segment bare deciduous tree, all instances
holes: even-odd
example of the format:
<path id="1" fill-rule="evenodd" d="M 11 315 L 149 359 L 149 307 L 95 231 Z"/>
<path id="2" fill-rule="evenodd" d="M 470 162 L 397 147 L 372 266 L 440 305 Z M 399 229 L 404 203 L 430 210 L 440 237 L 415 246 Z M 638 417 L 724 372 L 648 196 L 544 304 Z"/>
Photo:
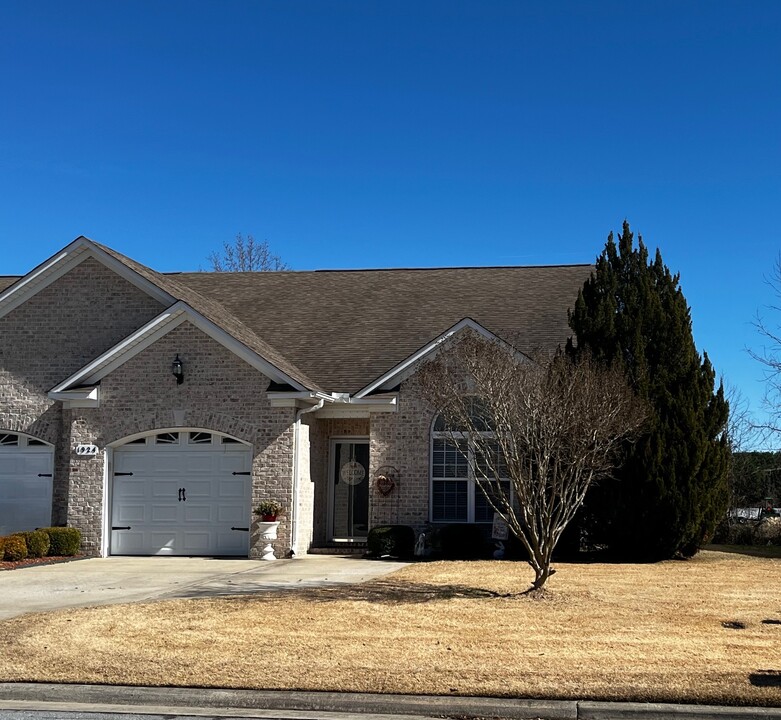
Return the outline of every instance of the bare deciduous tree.
<path id="1" fill-rule="evenodd" d="M 278 256 L 271 251 L 267 240 L 257 242 L 252 235 L 248 235 L 246 239 L 239 233 L 233 243 L 224 242 L 222 253 L 212 252 L 209 258 L 213 270 L 219 272 L 255 272 L 288 270 L 291 268 Z"/>
<path id="2" fill-rule="evenodd" d="M 754 423 L 754 428 L 772 434 L 781 433 L 781 325 L 777 322 L 771 324 L 758 312 L 754 325 L 764 339 L 764 345 L 758 350 L 748 349 L 750 356 L 761 363 L 765 370 L 765 384 L 764 406 L 767 413 L 768 420 L 764 422 Z M 781 255 L 776 261 L 771 277 L 766 279 L 767 284 L 771 287 L 777 298 L 781 299 Z M 778 305 L 770 305 L 767 309 L 773 312 L 777 317 L 781 310 Z"/>
<path id="3" fill-rule="evenodd" d="M 577 362 L 564 355 L 532 360 L 499 343 L 486 340 L 474 333 L 469 333 L 420 369 L 418 376 L 423 395 L 440 411 L 450 443 L 468 460 L 471 473 L 489 503 L 527 550 L 535 578 L 529 593 L 540 594 L 551 572 L 552 553 L 564 530 L 581 505 L 589 485 L 609 475 L 619 459 L 622 444 L 639 430 L 646 413 L 620 372 L 602 368 L 587 356 Z"/>

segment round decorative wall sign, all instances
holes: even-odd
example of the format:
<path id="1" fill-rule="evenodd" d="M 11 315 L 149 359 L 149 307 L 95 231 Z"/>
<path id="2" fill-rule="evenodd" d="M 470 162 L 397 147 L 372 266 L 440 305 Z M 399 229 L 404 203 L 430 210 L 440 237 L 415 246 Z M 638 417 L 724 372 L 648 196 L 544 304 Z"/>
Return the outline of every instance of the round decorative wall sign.
<path id="1" fill-rule="evenodd" d="M 349 461 L 340 467 L 340 479 L 348 485 L 358 485 L 363 481 L 366 475 L 366 470 L 358 461 Z"/>

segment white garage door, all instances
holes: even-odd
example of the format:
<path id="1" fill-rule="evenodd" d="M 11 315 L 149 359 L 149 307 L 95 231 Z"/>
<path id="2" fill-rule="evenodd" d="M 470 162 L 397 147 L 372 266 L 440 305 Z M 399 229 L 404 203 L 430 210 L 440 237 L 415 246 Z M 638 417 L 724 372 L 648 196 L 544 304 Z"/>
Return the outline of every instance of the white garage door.
<path id="1" fill-rule="evenodd" d="M 24 435 L 0 431 L 0 536 L 20 531 L 32 530 L 38 527 L 47 527 L 51 525 L 52 509 L 53 447 L 43 442 Z"/>
<path id="2" fill-rule="evenodd" d="M 251 517 L 251 452 L 250 447 L 231 438 L 208 432 L 183 431 L 160 433 L 130 442 L 115 449 L 113 457 L 113 474 L 111 531 L 111 552 L 115 555 L 164 555 L 247 556 L 249 551 L 249 528 Z"/>

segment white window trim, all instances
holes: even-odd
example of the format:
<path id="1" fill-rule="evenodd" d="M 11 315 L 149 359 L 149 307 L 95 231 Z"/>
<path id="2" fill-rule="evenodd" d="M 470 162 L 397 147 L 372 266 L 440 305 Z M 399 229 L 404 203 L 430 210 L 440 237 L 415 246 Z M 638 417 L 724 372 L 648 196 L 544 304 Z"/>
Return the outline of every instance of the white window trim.
<path id="1" fill-rule="evenodd" d="M 465 432 L 437 431 L 433 429 L 437 418 L 435 417 L 430 434 L 429 477 L 429 522 L 437 524 L 490 524 L 490 521 L 475 521 L 476 496 L 482 492 L 475 478 L 473 469 L 474 465 L 474 445 L 471 441 L 471 433 Z M 434 462 L 434 440 L 466 440 L 468 445 L 467 478 L 454 477 L 435 477 L 433 472 Z M 434 519 L 434 482 L 447 482 L 448 481 L 463 482 L 467 484 L 467 519 L 463 520 L 447 519 Z M 509 482 L 511 502 L 513 500 L 513 487 L 509 477 L 501 477 L 500 482 Z M 489 431 L 479 432 L 481 437 L 494 439 L 496 433 Z"/>

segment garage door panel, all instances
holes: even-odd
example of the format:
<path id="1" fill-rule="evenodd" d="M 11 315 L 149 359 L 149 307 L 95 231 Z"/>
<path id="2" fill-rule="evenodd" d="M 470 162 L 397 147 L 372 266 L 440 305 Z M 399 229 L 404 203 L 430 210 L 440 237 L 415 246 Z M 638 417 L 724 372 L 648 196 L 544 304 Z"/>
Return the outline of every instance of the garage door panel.
<path id="1" fill-rule="evenodd" d="M 217 513 L 217 520 L 221 523 L 228 523 L 242 525 L 246 526 L 249 522 L 249 519 L 246 515 L 244 505 L 234 505 L 220 504 Z"/>
<path id="2" fill-rule="evenodd" d="M 154 523 L 176 524 L 179 519 L 179 508 L 175 505 L 170 505 L 154 504 L 150 506 L 147 506 L 148 512 L 149 522 Z"/>
<path id="3" fill-rule="evenodd" d="M 228 474 L 232 472 L 240 472 L 249 471 L 251 464 L 249 454 L 244 454 L 233 452 L 219 455 L 217 459 L 218 467 L 221 472 Z"/>
<path id="4" fill-rule="evenodd" d="M 212 453 L 196 451 L 192 451 L 191 453 L 187 453 L 183 459 L 183 467 L 188 473 L 196 477 L 201 476 L 210 476 L 217 465 L 212 457 Z"/>
<path id="5" fill-rule="evenodd" d="M 207 530 L 199 531 L 183 531 L 183 543 L 188 554 L 217 554 L 218 549 L 214 540 L 214 533 Z"/>
<path id="6" fill-rule="evenodd" d="M 246 552 L 246 548 L 248 540 L 248 533 L 240 531 L 228 531 L 219 533 L 217 539 L 218 554 L 223 555 L 232 555 L 239 554 Z"/>
<path id="7" fill-rule="evenodd" d="M 162 555 L 172 555 L 176 554 L 175 549 L 177 545 L 177 533 L 167 532 L 152 532 L 148 534 L 149 541 L 154 549 L 151 554 Z M 148 554 L 146 552 L 142 554 Z"/>
<path id="8" fill-rule="evenodd" d="M 196 523 L 198 524 L 211 523 L 214 512 L 214 507 L 210 504 L 192 504 L 188 501 L 186 506 L 184 509 L 184 517 L 183 519 L 185 523 Z"/>
<path id="9" fill-rule="evenodd" d="M 129 555 L 140 554 L 145 554 L 144 547 L 145 537 L 143 533 L 124 530 L 118 532 L 114 531 L 115 538 L 113 547 L 115 554 L 125 554 Z"/>
<path id="10" fill-rule="evenodd" d="M 248 471 L 251 466 L 251 452 L 247 446 L 229 446 L 230 452 L 222 444 L 186 444 L 180 435 L 180 443 L 167 445 L 137 444 L 115 450 L 114 472 L 133 472 L 133 476 L 115 477 L 112 516 L 112 526 L 132 526 L 132 531 L 113 531 L 111 551 L 115 554 L 216 555 L 248 555 L 249 533 L 230 531 L 233 526 L 248 527 L 251 521 L 250 480 L 248 476 L 236 476 L 231 473 Z M 186 500 L 179 501 L 179 488 L 185 488 Z"/>
<path id="11" fill-rule="evenodd" d="M 179 502 L 179 490 L 182 486 L 184 479 L 174 480 L 165 479 L 155 476 L 148 478 L 148 489 L 147 494 L 152 500 L 162 502 L 168 501 L 175 503 Z"/>
<path id="12" fill-rule="evenodd" d="M 124 479 L 115 479 L 114 486 L 114 490 L 115 496 L 123 498 L 132 499 L 144 498 L 147 492 L 148 486 L 146 481 L 140 479 L 134 480 Z"/>
<path id="13" fill-rule="evenodd" d="M 249 483 L 244 480 L 219 480 L 217 493 L 220 498 L 242 498 L 246 496 Z"/>
<path id="14" fill-rule="evenodd" d="M 205 479 L 195 479 L 189 476 L 186 480 L 186 493 L 187 501 L 193 500 L 197 500 L 201 498 L 211 498 L 213 495 L 213 479 L 209 477 Z"/>
<path id="15" fill-rule="evenodd" d="M 52 490 L 53 450 L 49 448 L 4 447 L 0 452 L 0 536 L 51 525 L 52 517 Z"/>
<path id="16" fill-rule="evenodd" d="M 181 476 L 182 468 L 182 459 L 179 453 L 175 452 L 167 453 L 155 453 L 153 462 L 154 474 L 158 476 L 172 475 Z"/>
<path id="17" fill-rule="evenodd" d="M 0 477 L 4 476 L 23 475 L 32 477 L 36 477 L 39 473 L 44 474 L 48 474 L 52 472 L 52 453 L 15 451 L 10 451 L 4 451 L 0 456 Z"/>
<path id="18" fill-rule="evenodd" d="M 39 502 L 51 502 L 51 480 L 48 478 L 26 477 L 21 474 L 19 474 L 10 479 L 6 478 L 0 480 L 0 497 L 5 501 L 10 502 L 14 501 L 35 503 Z"/>
<path id="19" fill-rule="evenodd" d="M 130 523 L 140 524 L 146 522 L 147 512 L 147 504 L 128 504 L 124 503 L 113 516 L 113 525 L 126 525 Z"/>

